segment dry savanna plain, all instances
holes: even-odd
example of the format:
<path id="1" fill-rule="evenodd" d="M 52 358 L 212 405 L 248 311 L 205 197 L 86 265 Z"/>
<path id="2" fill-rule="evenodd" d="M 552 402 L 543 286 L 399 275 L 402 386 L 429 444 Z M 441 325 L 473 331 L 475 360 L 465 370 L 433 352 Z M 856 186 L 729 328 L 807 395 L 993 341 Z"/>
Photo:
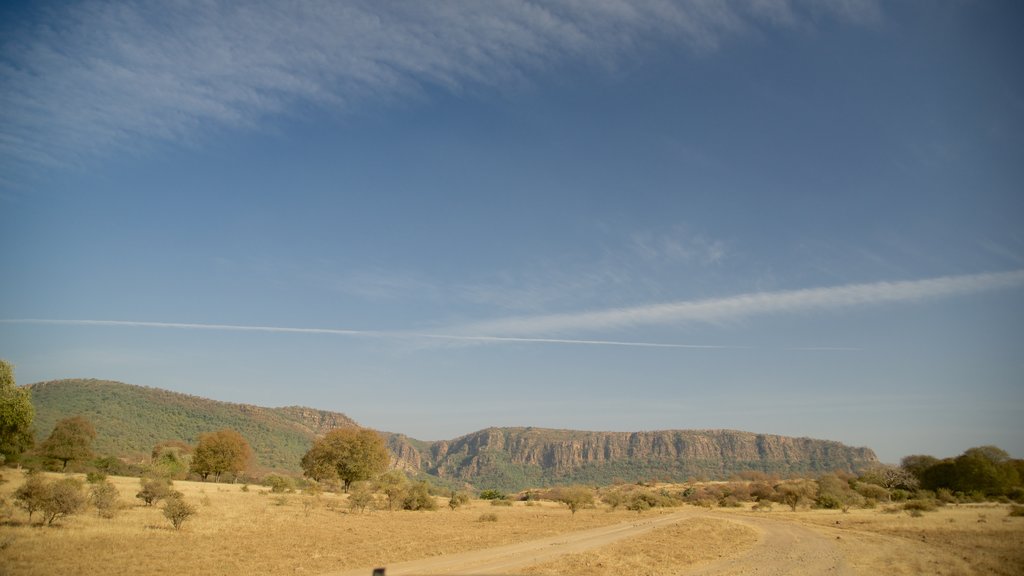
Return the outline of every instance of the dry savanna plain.
<path id="1" fill-rule="evenodd" d="M 757 512 L 748 506 L 724 509 L 683 506 L 635 512 L 600 505 L 571 513 L 566 506 L 547 501 L 517 502 L 501 507 L 478 499 L 452 511 L 440 497 L 438 511 L 353 511 L 341 494 L 272 493 L 263 486 L 178 481 L 173 484 L 198 511 L 176 531 L 158 506 L 145 506 L 134 497 L 140 486 L 138 478 L 110 477 L 120 494 L 120 511 L 112 518 L 102 518 L 92 507 L 43 527 L 21 510 L 8 509 L 0 530 L 0 574 L 106 575 L 111 574 L 259 574 L 368 575 L 376 566 L 388 566 L 387 574 L 494 574 L 593 575 L 860 574 L 1024 575 L 1024 517 L 1009 516 L 1009 507 L 1001 504 L 959 504 L 916 515 L 879 508 L 842 511 L 775 508 Z M 0 493 L 8 503 L 25 478 L 21 471 L 7 469 Z"/>

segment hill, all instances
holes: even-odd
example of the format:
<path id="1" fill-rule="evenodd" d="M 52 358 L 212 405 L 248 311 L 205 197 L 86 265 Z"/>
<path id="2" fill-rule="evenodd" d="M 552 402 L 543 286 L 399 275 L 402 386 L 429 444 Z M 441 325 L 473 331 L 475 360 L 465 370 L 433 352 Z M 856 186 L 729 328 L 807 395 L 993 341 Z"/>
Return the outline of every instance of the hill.
<path id="1" fill-rule="evenodd" d="M 447 483 L 514 491 L 529 487 L 578 482 L 592 484 L 656 479 L 723 478 L 747 470 L 784 474 L 802 474 L 838 470 L 853 471 L 878 462 L 871 449 L 850 447 L 834 441 L 788 437 L 730 430 L 673 430 L 638 432 L 597 432 L 532 428 L 489 428 L 448 441 L 424 442 L 399 434 L 386 433 L 394 465 L 412 473 L 432 475 Z M 64 380 L 29 384 L 37 414 L 36 426 L 40 439 L 48 434 L 58 419 L 80 414 L 93 422 L 97 430 L 96 451 L 101 454 L 146 455 L 161 440 L 181 440 L 194 444 L 199 434 L 224 428 L 236 429 L 250 442 L 261 468 L 299 473 L 299 461 L 315 437 L 333 428 L 359 425 L 344 414 L 302 407 L 269 408 L 217 401 L 158 389 L 100 380 Z"/>
<path id="2" fill-rule="evenodd" d="M 41 440 L 48 434 L 58 420 L 75 415 L 82 415 L 91 421 L 98 431 L 94 449 L 98 454 L 127 455 L 149 455 L 154 445 L 165 440 L 181 440 L 194 445 L 200 434 L 226 428 L 237 430 L 250 442 L 260 468 L 299 471 L 298 463 L 316 436 L 336 427 L 358 426 L 344 414 L 301 407 L 267 408 L 252 405 L 223 402 L 159 389 L 101 380 L 75 379 L 44 382 L 28 385 L 36 411 L 37 438 Z"/>

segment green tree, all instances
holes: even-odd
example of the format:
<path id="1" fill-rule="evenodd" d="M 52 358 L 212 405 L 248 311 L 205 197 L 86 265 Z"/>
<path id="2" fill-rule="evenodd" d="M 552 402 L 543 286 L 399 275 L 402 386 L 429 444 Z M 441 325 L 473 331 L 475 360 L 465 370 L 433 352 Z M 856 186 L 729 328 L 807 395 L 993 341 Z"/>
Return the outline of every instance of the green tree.
<path id="1" fill-rule="evenodd" d="M 937 458 L 929 455 L 910 455 L 901 459 L 900 467 L 910 473 L 920 481 L 923 481 L 925 471 L 941 461 Z M 893 486 L 883 486 L 891 489 Z M 905 489 L 904 487 L 899 487 Z"/>
<path id="2" fill-rule="evenodd" d="M 215 481 L 219 482 L 221 475 L 225 473 L 231 473 L 235 475 L 247 468 L 252 458 L 252 451 L 247 441 L 236 431 L 229 429 L 224 429 L 216 432 L 200 435 L 198 443 L 193 453 L 190 467 L 190 471 L 197 474 L 205 481 L 211 474 L 215 476 Z"/>
<path id="3" fill-rule="evenodd" d="M 34 409 L 31 403 L 30 393 L 28 389 L 16 387 L 13 366 L 7 362 L 0 359 L 0 463 L 17 456 L 32 446 L 33 442 L 33 431 Z"/>
<path id="4" fill-rule="evenodd" d="M 332 430 L 322 437 L 316 440 L 301 462 L 305 475 L 318 481 L 328 477 L 334 477 L 341 481 L 347 493 L 352 482 L 372 479 L 386 470 L 391 457 L 383 438 L 378 432 L 368 429 L 340 428 Z"/>
<path id="5" fill-rule="evenodd" d="M 49 437 L 40 445 L 40 451 L 46 456 L 63 462 L 62 470 L 66 470 L 68 463 L 73 460 L 84 460 L 92 457 L 91 445 L 96 436 L 96 432 L 92 424 L 82 416 L 76 416 L 58 421 Z"/>

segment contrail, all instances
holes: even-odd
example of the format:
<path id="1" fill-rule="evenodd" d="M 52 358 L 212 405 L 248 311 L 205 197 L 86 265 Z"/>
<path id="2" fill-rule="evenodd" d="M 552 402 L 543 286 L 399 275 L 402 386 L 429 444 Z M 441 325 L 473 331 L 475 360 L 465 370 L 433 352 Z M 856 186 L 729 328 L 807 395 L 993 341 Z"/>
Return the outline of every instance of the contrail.
<path id="1" fill-rule="evenodd" d="M 384 331 L 326 328 L 285 327 L 273 326 L 194 323 L 116 320 L 37 319 L 0 319 L 0 323 L 87 326 L 138 327 L 169 329 L 178 329 L 307 334 L 324 334 L 388 338 L 417 338 L 488 343 L 508 342 L 611 346 L 689 349 L 747 349 L 751 347 L 745 346 L 688 344 L 627 341 L 550 338 L 512 337 L 497 336 L 441 334 L 397 331 Z"/>

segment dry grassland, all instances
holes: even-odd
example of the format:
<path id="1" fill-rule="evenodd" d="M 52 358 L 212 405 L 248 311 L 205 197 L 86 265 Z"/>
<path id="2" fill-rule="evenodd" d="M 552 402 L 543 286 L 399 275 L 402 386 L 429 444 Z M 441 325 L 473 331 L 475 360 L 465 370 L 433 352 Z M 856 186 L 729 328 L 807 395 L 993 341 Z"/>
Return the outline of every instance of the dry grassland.
<path id="1" fill-rule="evenodd" d="M 263 494 L 266 488 L 253 486 L 247 493 L 238 485 L 176 481 L 175 486 L 199 511 L 176 532 L 158 507 L 142 507 L 134 496 L 140 487 L 137 478 L 112 478 L 126 507 L 114 519 L 101 519 L 92 508 L 53 527 L 27 526 L 25 513 L 19 510 L 0 529 L 0 573 L 7 574 L 318 574 L 488 548 L 638 519 L 636 512 L 591 509 L 571 515 L 565 507 L 549 503 L 495 507 L 479 500 L 455 512 L 443 507 L 435 512 L 349 512 L 344 495 Z M 591 551 L 575 553 L 525 571 L 532 574 L 561 574 L 604 575 L 679 574 L 725 556 L 750 556 L 754 562 L 763 547 L 765 519 L 813 531 L 842 558 L 844 569 L 852 574 L 1024 575 L 1024 518 L 1008 518 L 1006 506 L 949 506 L 919 517 L 873 510 L 791 512 L 779 508 L 767 513 L 743 509 L 706 511 L 688 506 L 696 517 Z M 20 472 L 5 470 L 0 493 L 8 498 L 21 483 Z M 480 522 L 483 513 L 497 514 L 497 522 Z M 642 519 L 679 510 L 643 512 Z"/>
<path id="2" fill-rule="evenodd" d="M 910 575 L 925 574 L 940 576 L 967 575 L 1019 576 L 1024 574 L 1024 517 L 1008 517 L 1008 506 L 995 504 L 963 504 L 947 506 L 915 518 L 905 512 L 893 514 L 878 510 L 852 510 L 846 514 L 834 511 L 811 511 L 772 513 L 773 518 L 791 518 L 795 521 L 814 528 L 833 539 L 845 557 L 848 565 L 858 574 Z"/>
<path id="3" fill-rule="evenodd" d="M 565 507 L 549 503 L 495 507 L 479 500 L 454 512 L 443 506 L 435 512 L 379 511 L 361 514 L 349 512 L 344 496 L 324 494 L 317 498 L 301 494 L 263 494 L 266 488 L 253 486 L 246 493 L 237 485 L 177 481 L 175 486 L 199 511 L 176 533 L 158 507 L 142 507 L 134 496 L 139 489 L 139 479 L 111 477 L 127 507 L 113 519 L 102 519 L 91 509 L 62 521 L 59 527 L 26 526 L 26 513 L 15 511 L 15 525 L 0 526 L 0 542 L 12 540 L 0 554 L 0 566 L 10 574 L 98 575 L 117 574 L 316 574 L 491 547 L 635 519 L 635 513 L 585 509 L 572 516 Z M 11 481 L 0 486 L 0 493 L 8 498 L 21 482 L 17 472 L 6 470 L 3 475 Z M 496 513 L 497 522 L 479 522 L 482 513 Z"/>
<path id="4" fill-rule="evenodd" d="M 640 537 L 610 545 L 597 551 L 566 555 L 558 560 L 534 566 L 521 572 L 528 574 L 562 576 L 566 575 L 591 576 L 644 576 L 653 574 L 667 576 L 682 574 L 695 566 L 746 551 L 758 541 L 758 534 L 751 528 L 724 520 L 717 519 L 695 518 L 653 531 Z"/>

